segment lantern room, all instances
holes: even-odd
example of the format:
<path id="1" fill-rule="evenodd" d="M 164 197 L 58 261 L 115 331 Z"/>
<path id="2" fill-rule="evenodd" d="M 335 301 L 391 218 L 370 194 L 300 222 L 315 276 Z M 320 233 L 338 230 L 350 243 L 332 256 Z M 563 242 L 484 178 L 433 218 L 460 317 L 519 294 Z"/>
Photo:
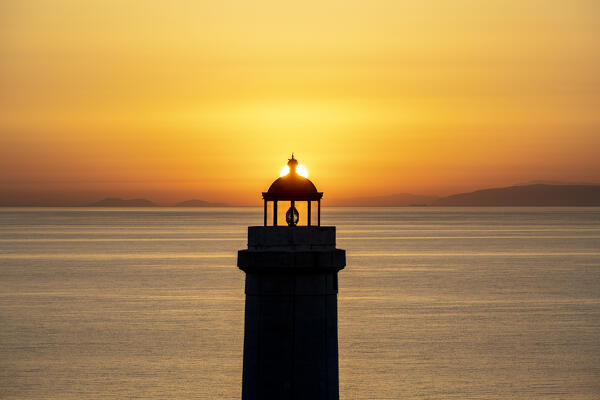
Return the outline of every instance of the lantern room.
<path id="1" fill-rule="evenodd" d="M 278 226 L 278 206 L 289 207 L 285 214 L 285 222 L 289 226 L 293 226 L 302 225 L 301 221 L 305 221 L 307 226 L 312 226 L 312 203 L 317 201 L 317 225 L 320 226 L 320 211 L 321 199 L 323 196 L 323 192 L 318 192 L 314 184 L 308 179 L 300 174 L 298 170 L 299 165 L 292 152 L 292 155 L 287 164 L 287 169 L 282 170 L 282 176 L 277 179 L 272 183 L 267 192 L 263 192 L 262 195 L 264 202 L 264 226 L 268 226 L 268 208 L 269 202 L 272 202 L 272 226 Z M 306 219 L 300 217 L 300 213 L 297 208 L 304 209 L 303 205 L 306 205 Z"/>

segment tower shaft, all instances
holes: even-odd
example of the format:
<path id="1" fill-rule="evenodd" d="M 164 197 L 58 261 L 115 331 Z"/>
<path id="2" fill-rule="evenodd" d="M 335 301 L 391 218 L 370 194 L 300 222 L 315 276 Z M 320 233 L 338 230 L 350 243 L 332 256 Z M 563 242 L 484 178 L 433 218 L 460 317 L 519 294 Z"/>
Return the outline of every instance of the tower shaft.
<path id="1" fill-rule="evenodd" d="M 246 295 L 242 400 L 286 399 L 339 399 L 337 316 L 337 272 L 345 267 L 345 250 L 335 249 L 335 227 L 249 227 L 248 238 L 248 249 L 238 252 L 238 266 L 246 272 Z"/>

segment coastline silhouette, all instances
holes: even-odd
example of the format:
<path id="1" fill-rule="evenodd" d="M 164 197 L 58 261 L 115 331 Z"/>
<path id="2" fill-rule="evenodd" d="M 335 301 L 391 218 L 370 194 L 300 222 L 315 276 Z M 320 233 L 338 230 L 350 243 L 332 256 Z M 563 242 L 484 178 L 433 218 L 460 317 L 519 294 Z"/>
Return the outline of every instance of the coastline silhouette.
<path id="1" fill-rule="evenodd" d="M 469 192 L 455 194 L 443 197 L 404 193 L 389 195 L 347 198 L 329 200 L 327 205 L 331 206 L 352 207 L 396 207 L 419 206 L 561 206 L 569 207 L 584 206 L 600 206 L 600 185 L 562 184 L 551 184 L 539 183 L 537 184 L 524 184 L 505 187 L 483 189 Z M 41 207 L 45 206 L 80 207 L 84 206 L 95 207 L 230 207 L 236 205 L 225 202 L 213 202 L 204 200 L 194 199 L 168 204 L 160 204 L 144 198 L 129 199 L 115 198 L 105 198 L 101 200 L 89 203 L 80 203 L 41 199 L 34 201 L 24 199 L 14 200 L 0 198 L 0 206 L 34 206 Z"/>

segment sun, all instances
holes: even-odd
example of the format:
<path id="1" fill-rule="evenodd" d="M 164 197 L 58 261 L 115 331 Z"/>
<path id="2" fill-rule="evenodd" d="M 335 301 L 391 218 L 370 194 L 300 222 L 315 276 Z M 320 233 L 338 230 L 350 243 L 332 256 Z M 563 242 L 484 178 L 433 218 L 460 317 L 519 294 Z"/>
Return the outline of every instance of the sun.
<path id="1" fill-rule="evenodd" d="M 297 174 L 306 178 L 308 178 L 308 172 L 306 168 L 302 164 L 298 164 L 296 168 L 296 170 Z M 290 170 L 288 165 L 285 165 L 280 171 L 280 176 L 284 176 L 288 174 Z"/>
<path id="2" fill-rule="evenodd" d="M 296 172 L 300 175 L 306 178 L 308 178 L 308 173 L 307 169 L 301 164 L 298 164 L 296 168 Z"/>

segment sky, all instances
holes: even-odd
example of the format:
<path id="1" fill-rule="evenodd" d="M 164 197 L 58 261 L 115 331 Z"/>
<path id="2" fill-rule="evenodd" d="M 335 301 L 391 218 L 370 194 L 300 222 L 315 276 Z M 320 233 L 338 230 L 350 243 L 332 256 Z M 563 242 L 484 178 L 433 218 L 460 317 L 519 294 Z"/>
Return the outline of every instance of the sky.
<path id="1" fill-rule="evenodd" d="M 327 201 L 349 197 L 406 193 L 442 195 L 536 180 L 600 183 L 600 3 L 596 0 L 310 1 L 241 1 L 21 0 L 0 2 L 0 203 L 85 202 L 107 197 L 144 197 L 165 205 L 193 198 L 237 204 L 260 204 L 261 198 L 293 151 Z"/>

